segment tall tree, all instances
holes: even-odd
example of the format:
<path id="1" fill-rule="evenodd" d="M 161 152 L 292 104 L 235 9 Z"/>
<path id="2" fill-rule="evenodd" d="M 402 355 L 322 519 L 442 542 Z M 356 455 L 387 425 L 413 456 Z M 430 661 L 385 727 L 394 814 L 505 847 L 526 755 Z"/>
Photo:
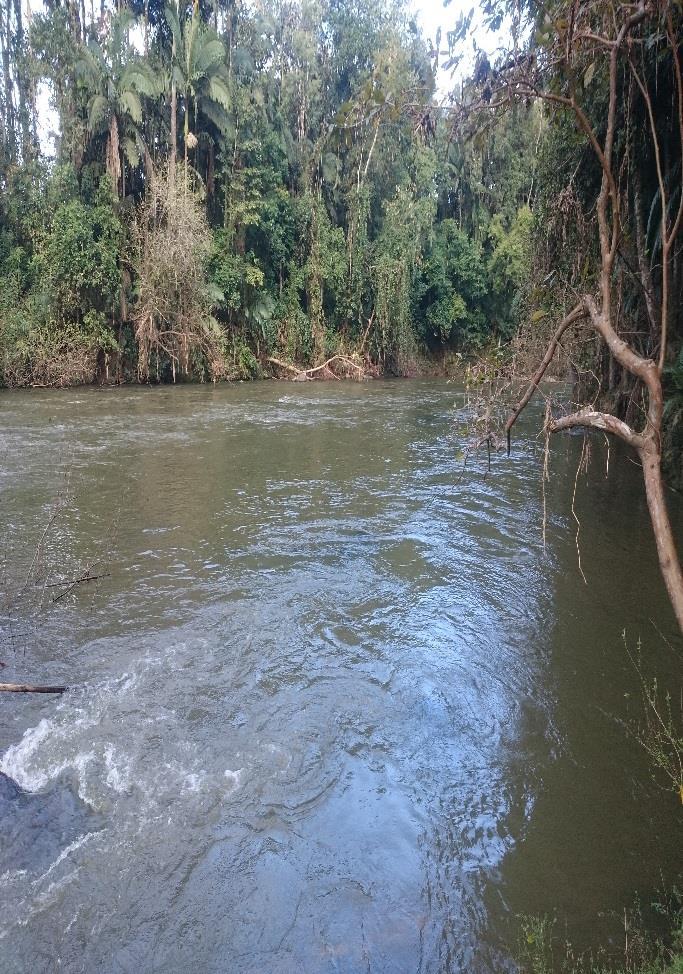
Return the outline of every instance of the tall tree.
<path id="1" fill-rule="evenodd" d="M 177 8 L 166 7 L 166 18 L 171 31 L 174 55 L 171 69 L 172 163 L 177 154 L 175 113 L 173 104 L 179 93 L 183 101 L 184 119 L 183 135 L 185 180 L 187 185 L 189 151 L 197 146 L 198 140 L 196 132 L 200 116 L 212 123 L 222 134 L 228 134 L 232 128 L 232 119 L 230 115 L 231 99 L 225 48 L 213 29 L 206 26 L 201 17 L 198 0 L 194 1 L 190 20 L 181 19 Z M 193 128 L 189 128 L 192 116 Z"/>
<path id="2" fill-rule="evenodd" d="M 132 14 L 125 10 L 112 18 L 111 29 L 105 48 L 93 39 L 84 50 L 77 66 L 77 76 L 88 97 L 88 130 L 90 137 L 96 139 L 104 136 L 106 169 L 119 196 L 125 195 L 125 162 L 137 167 L 145 150 L 141 128 L 143 117 L 142 97 L 154 98 L 161 92 L 150 64 L 134 55 L 128 39 L 128 33 L 134 21 Z"/>

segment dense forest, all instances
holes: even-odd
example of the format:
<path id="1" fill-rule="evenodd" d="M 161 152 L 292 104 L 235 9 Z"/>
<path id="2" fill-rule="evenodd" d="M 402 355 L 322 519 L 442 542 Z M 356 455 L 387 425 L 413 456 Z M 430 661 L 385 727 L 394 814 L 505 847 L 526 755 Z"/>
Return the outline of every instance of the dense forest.
<path id="1" fill-rule="evenodd" d="M 528 280 L 537 174 L 547 120 L 538 106 L 519 105 L 484 142 L 454 138 L 451 111 L 435 93 L 436 55 L 403 5 L 359 2 L 273 3 L 164 6 L 153 2 L 111 8 L 50 2 L 31 18 L 18 2 L 4 5 L 0 30 L 3 58 L 0 178 L 3 188 L 0 231 L 2 379 L 8 385 L 66 384 L 101 379 L 247 378 L 286 370 L 286 363 L 315 367 L 338 352 L 369 371 L 408 375 L 426 357 L 508 341 L 516 328 L 519 295 Z M 54 159 L 41 154 L 38 133 L 46 91 L 59 121 Z"/>
<path id="2" fill-rule="evenodd" d="M 404 2 L 224 2 L 165 5 L 155 0 L 110 6 L 49 0 L 39 13 L 7 0 L 0 16 L 2 63 L 0 154 L 0 346 L 2 382 L 11 386 L 104 381 L 247 378 L 320 365 L 336 354 L 346 370 L 407 374 L 452 352 L 502 354 L 511 347 L 523 369 L 576 292 L 598 273 L 597 201 L 601 169 L 585 132 L 564 109 L 560 92 L 570 83 L 591 132 L 605 129 L 609 81 L 598 23 L 610 16 L 608 3 L 585 6 L 580 26 L 572 3 L 486 6 L 489 27 L 509 24 L 510 48 L 493 63 L 480 51 L 469 80 L 450 81 L 451 95 L 440 94 L 470 37 L 468 19 L 451 14 L 452 30 L 431 40 L 423 37 Z M 645 355 L 659 343 L 662 290 L 667 294 L 669 414 L 678 413 L 683 368 L 676 369 L 682 278 L 674 234 L 663 257 L 662 225 L 680 202 L 681 155 L 673 51 L 667 30 L 678 36 L 680 13 L 675 5 L 648 8 L 617 65 L 614 164 L 624 208 L 610 282 L 624 327 Z M 622 414 L 639 408 L 634 386 L 599 345 L 582 337 L 569 357 L 577 374 L 596 384 Z M 54 157 L 41 151 L 39 135 L 48 96 L 57 122 Z"/>

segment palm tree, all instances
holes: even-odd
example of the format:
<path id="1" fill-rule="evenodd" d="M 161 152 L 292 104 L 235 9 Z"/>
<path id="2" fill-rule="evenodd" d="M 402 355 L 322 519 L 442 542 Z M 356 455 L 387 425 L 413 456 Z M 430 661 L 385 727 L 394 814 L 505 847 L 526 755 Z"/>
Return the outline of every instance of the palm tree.
<path id="1" fill-rule="evenodd" d="M 197 132 L 200 115 L 211 123 L 223 134 L 227 134 L 232 130 L 230 85 L 224 45 L 213 29 L 206 26 L 201 19 L 198 0 L 194 1 L 192 19 L 184 21 L 180 20 L 178 9 L 170 6 L 166 7 L 166 18 L 172 33 L 171 113 L 171 170 L 177 156 L 177 125 L 176 120 L 177 94 L 181 94 L 184 104 L 184 152 L 185 180 L 187 184 L 188 152 L 197 145 Z M 194 119 L 193 126 L 194 131 L 189 130 L 191 113 Z"/>
<path id="2" fill-rule="evenodd" d="M 88 131 L 92 139 L 106 134 L 106 169 L 119 196 L 125 195 L 125 162 L 137 167 L 146 148 L 140 129 L 143 117 L 141 96 L 153 98 L 161 94 L 161 89 L 149 64 L 136 57 L 133 53 L 128 38 L 128 30 L 136 18 L 126 9 L 112 17 L 111 31 L 105 49 L 93 39 L 85 49 L 76 66 L 80 84 L 91 94 L 88 101 Z"/>

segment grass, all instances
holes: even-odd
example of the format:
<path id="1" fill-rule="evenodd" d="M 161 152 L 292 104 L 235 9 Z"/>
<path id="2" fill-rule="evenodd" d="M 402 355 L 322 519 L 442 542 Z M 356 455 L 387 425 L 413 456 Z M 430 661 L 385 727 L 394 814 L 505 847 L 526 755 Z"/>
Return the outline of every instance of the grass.
<path id="1" fill-rule="evenodd" d="M 559 940 L 556 931 L 556 921 L 546 916 L 523 916 L 519 918 L 519 934 L 515 955 L 521 974 L 683 974 L 683 893 L 676 888 L 652 904 L 653 910 L 660 915 L 669 932 L 666 941 L 648 934 L 639 904 L 624 913 L 624 941 L 621 955 L 617 957 L 602 950 L 596 954 L 577 952 L 570 942 Z"/>

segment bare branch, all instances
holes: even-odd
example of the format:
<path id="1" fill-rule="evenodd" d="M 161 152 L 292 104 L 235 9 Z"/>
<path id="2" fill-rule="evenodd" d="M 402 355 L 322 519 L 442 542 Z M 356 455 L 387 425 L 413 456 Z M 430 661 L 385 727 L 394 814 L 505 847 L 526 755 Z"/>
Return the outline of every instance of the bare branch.
<path id="1" fill-rule="evenodd" d="M 629 425 L 611 414 L 597 411 L 589 407 L 584 407 L 576 412 L 559 418 L 550 420 L 548 426 L 550 432 L 558 432 L 573 428 L 592 428 L 611 433 L 617 436 L 636 449 L 640 449 L 644 443 L 643 437 L 633 431 Z"/>
<path id="2" fill-rule="evenodd" d="M 663 398 L 659 371 L 657 363 L 636 353 L 617 333 L 603 308 L 599 311 L 592 296 L 586 295 L 583 300 L 588 309 L 593 326 L 603 338 L 611 353 L 620 365 L 642 380 L 648 390 L 649 395 L 648 420 L 651 430 L 660 430 L 663 407 Z"/>
<path id="3" fill-rule="evenodd" d="M 587 311 L 583 300 L 562 320 L 555 333 L 538 368 L 532 378 L 524 394 L 514 408 L 505 425 L 509 454 L 510 450 L 510 434 L 513 426 L 531 399 L 551 362 L 560 343 L 562 337 L 567 329 L 578 321 L 587 316 Z"/>

